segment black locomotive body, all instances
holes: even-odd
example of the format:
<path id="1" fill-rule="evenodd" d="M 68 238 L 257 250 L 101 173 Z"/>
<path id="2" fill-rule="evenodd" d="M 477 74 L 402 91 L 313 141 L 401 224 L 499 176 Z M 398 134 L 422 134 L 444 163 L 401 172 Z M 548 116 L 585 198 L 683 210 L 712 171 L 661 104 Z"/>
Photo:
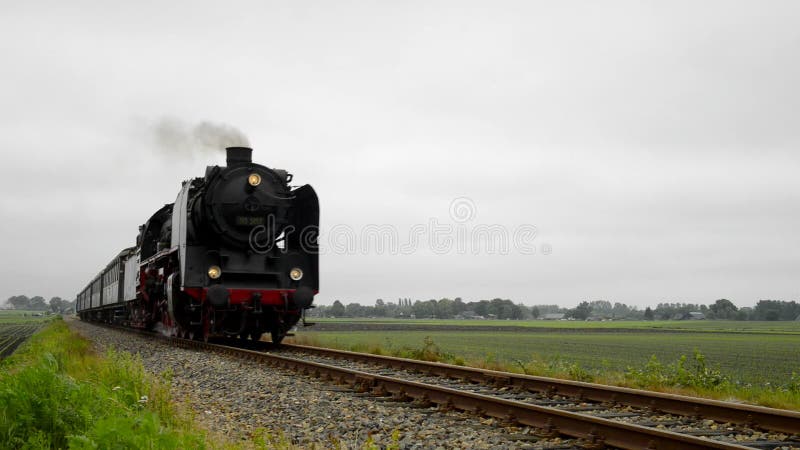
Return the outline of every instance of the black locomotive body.
<path id="1" fill-rule="evenodd" d="M 78 296 L 78 313 L 82 319 L 120 323 L 137 328 L 161 328 L 163 332 L 184 337 L 207 338 L 212 335 L 238 336 L 244 338 L 260 339 L 263 333 L 270 333 L 274 342 L 279 342 L 312 305 L 314 295 L 319 291 L 317 237 L 319 221 L 319 206 L 315 191 L 308 184 L 293 190 L 289 185 L 293 176 L 282 170 L 273 169 L 251 162 L 251 148 L 233 147 L 227 149 L 227 167 L 208 166 L 205 176 L 184 182 L 175 202 L 162 207 L 140 228 L 135 247 L 123 250 Z"/>

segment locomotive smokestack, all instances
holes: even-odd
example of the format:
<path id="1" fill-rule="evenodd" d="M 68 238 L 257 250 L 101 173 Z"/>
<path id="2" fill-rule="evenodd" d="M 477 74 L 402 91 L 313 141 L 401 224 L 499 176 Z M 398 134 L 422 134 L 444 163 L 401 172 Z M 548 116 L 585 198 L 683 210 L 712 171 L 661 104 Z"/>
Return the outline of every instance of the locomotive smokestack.
<path id="1" fill-rule="evenodd" d="M 243 164 L 252 163 L 252 149 L 248 147 L 226 147 L 227 156 L 226 160 L 229 167 Z"/>

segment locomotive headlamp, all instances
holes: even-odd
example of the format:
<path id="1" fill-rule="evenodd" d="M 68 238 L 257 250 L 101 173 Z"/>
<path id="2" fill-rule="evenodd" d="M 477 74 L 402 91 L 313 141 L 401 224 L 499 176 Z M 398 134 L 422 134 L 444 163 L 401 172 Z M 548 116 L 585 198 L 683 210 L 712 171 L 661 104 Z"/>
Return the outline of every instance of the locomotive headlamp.
<path id="1" fill-rule="evenodd" d="M 294 281 L 299 281 L 303 276 L 303 271 L 299 268 L 294 268 L 290 270 L 289 274 L 290 278 Z"/>
<path id="2" fill-rule="evenodd" d="M 249 185 L 250 185 L 254 187 L 260 185 L 262 179 L 260 175 L 256 173 L 253 173 L 249 175 L 248 180 Z"/>
<path id="3" fill-rule="evenodd" d="M 221 275 L 221 269 L 219 266 L 213 265 L 208 269 L 208 274 L 209 278 L 214 279 L 218 279 Z"/>

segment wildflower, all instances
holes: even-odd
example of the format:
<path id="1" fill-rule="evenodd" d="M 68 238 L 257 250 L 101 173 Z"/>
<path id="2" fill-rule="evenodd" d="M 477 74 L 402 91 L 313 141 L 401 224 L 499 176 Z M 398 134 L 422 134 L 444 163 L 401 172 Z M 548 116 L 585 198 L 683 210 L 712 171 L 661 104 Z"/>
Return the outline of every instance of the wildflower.
<path id="1" fill-rule="evenodd" d="M 143 404 L 147 403 L 148 399 L 148 397 L 147 395 L 143 395 L 139 400 L 140 405 L 141 404 Z"/>

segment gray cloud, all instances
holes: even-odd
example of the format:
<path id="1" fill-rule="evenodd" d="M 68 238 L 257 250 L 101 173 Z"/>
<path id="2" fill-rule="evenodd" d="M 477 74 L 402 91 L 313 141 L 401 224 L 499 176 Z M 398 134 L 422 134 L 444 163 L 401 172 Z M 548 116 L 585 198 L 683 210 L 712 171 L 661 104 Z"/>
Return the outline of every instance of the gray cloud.
<path id="1" fill-rule="evenodd" d="M 134 241 L 136 230 L 160 205 L 173 201 L 182 180 L 203 174 L 204 165 L 225 163 L 222 153 L 196 150 L 242 143 L 216 139 L 231 130 L 219 125 L 212 139 L 197 138 L 196 126 L 211 118 L 246 129 L 256 161 L 293 172 L 297 183 L 312 183 L 321 196 L 323 228 L 393 223 L 401 232 L 435 217 L 445 221 L 452 198 L 467 196 L 479 206 L 476 223 L 537 226 L 537 243 L 553 245 L 552 255 L 438 255 L 422 250 L 409 255 L 326 255 L 323 259 L 321 301 L 461 296 L 468 299 L 502 296 L 521 301 L 572 304 L 597 297 L 643 305 L 669 300 L 710 301 L 724 296 L 744 305 L 764 297 L 798 299 L 800 193 L 800 93 L 796 81 L 800 76 L 800 6 L 795 2 L 566 2 L 428 2 L 424 3 L 266 4 L 261 2 L 195 3 L 189 21 L 183 9 L 154 2 L 111 4 L 88 0 L 76 5 L 45 1 L 8 4 L 0 15 L 0 57 L 4 62 L 1 111 L 0 220 L 0 300 L 16 293 L 70 296 L 120 249 Z M 193 151 L 165 158 L 163 147 Z M 171 117 L 160 140 L 158 117 Z"/>

